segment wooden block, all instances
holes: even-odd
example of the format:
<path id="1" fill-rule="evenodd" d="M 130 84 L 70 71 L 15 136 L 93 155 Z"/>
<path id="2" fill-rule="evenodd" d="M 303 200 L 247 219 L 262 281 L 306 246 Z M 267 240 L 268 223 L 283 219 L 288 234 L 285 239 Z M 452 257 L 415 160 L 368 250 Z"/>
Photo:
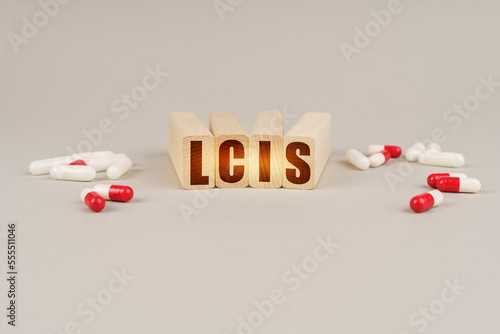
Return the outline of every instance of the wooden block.
<path id="1" fill-rule="evenodd" d="M 210 130 L 215 137 L 215 183 L 217 187 L 226 188 L 247 187 L 249 182 L 248 157 L 248 146 L 249 140 L 243 127 L 235 114 L 231 112 L 211 112 L 209 119 L 209 126 Z"/>
<path id="2" fill-rule="evenodd" d="M 215 185 L 214 137 L 207 128 L 194 113 L 188 112 L 175 112 L 170 114 L 169 125 L 169 139 L 170 155 L 183 188 L 188 189 L 200 189 L 213 188 Z"/>
<path id="3" fill-rule="evenodd" d="M 284 150 L 283 185 L 286 188 L 299 189 L 313 189 L 316 185 L 330 155 L 331 115 L 327 113 L 306 113 L 286 135 L 284 138 Z"/>
<path id="4" fill-rule="evenodd" d="M 264 111 L 259 113 L 256 120 L 249 139 L 249 183 L 251 187 L 260 188 L 280 188 L 283 183 L 283 146 L 284 124 L 284 113 L 277 111 Z"/>

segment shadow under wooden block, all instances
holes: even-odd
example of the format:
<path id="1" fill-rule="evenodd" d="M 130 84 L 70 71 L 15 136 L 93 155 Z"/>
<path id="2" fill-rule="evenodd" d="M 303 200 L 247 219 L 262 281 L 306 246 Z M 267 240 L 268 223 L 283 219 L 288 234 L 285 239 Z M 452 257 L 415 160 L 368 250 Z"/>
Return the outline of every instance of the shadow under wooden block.
<path id="1" fill-rule="evenodd" d="M 213 188 L 215 184 L 214 140 L 214 136 L 211 133 L 196 115 L 190 112 L 175 112 L 170 114 L 169 123 L 169 149 L 171 158 L 178 176 L 183 188 L 188 189 L 200 189 Z"/>
<path id="2" fill-rule="evenodd" d="M 283 142 L 284 150 L 283 155 L 284 159 L 283 172 L 283 187 L 294 189 L 313 189 L 316 185 L 330 155 L 331 115 L 327 113 L 306 113 L 286 135 Z"/>
<path id="3" fill-rule="evenodd" d="M 248 159 L 248 148 L 249 140 L 243 127 L 235 114 L 231 112 L 211 112 L 209 118 L 209 124 L 210 130 L 215 138 L 215 183 L 218 188 L 236 188 L 247 187 L 249 182 Z"/>
<path id="4" fill-rule="evenodd" d="M 279 111 L 264 111 L 259 113 L 256 120 L 249 139 L 249 186 L 257 188 L 280 188 L 283 183 L 283 146 L 284 124 L 284 114 Z"/>

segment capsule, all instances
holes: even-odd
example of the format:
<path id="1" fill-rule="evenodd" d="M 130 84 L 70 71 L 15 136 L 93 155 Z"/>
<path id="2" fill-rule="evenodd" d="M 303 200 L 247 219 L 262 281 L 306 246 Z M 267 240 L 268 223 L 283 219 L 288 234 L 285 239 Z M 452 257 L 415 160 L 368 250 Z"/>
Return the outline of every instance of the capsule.
<path id="1" fill-rule="evenodd" d="M 97 172 L 104 171 L 108 169 L 115 161 L 122 157 L 122 155 L 118 154 L 112 154 L 114 155 L 109 155 L 99 156 L 93 157 L 87 160 L 87 165 L 91 166 L 95 168 Z"/>
<path id="2" fill-rule="evenodd" d="M 95 212 L 99 212 L 103 210 L 105 206 L 105 199 L 96 192 L 94 191 L 90 188 L 85 188 L 81 193 L 81 198 L 86 205 L 93 211 Z"/>
<path id="3" fill-rule="evenodd" d="M 437 186 L 436 184 L 440 177 L 454 177 L 467 178 L 467 175 L 463 173 L 433 173 L 428 176 L 427 181 L 428 185 L 433 188 L 437 188 Z"/>
<path id="4" fill-rule="evenodd" d="M 443 200 L 443 194 L 438 190 L 433 190 L 426 193 L 421 194 L 414 197 L 410 200 L 410 207 L 413 211 L 418 213 L 426 211 L 441 204 Z"/>
<path id="5" fill-rule="evenodd" d="M 368 154 L 371 155 L 386 150 L 390 152 L 391 158 L 397 158 L 401 155 L 402 151 L 400 147 L 396 146 L 382 145 L 370 145 L 368 148 Z"/>
<path id="6" fill-rule="evenodd" d="M 416 143 L 411 146 L 411 147 L 406 150 L 405 154 L 405 158 L 409 161 L 413 162 L 418 160 L 419 154 L 425 150 L 425 146 L 423 143 L 419 142 Z"/>
<path id="7" fill-rule="evenodd" d="M 346 157 L 347 161 L 357 168 L 361 170 L 365 170 L 369 168 L 370 166 L 370 162 L 369 158 L 357 150 L 353 149 L 349 149 L 346 153 Z"/>
<path id="8" fill-rule="evenodd" d="M 91 181 L 95 179 L 96 173 L 95 169 L 89 166 L 73 165 L 75 166 L 63 165 L 56 165 L 51 168 L 50 173 L 51 177 L 58 180 L 81 181 Z"/>
<path id="9" fill-rule="evenodd" d="M 132 162 L 126 155 L 122 154 L 118 154 L 116 160 L 109 166 L 107 170 L 107 174 L 110 179 L 117 179 L 119 178 L 128 172 L 132 166 Z"/>
<path id="10" fill-rule="evenodd" d="M 29 170 L 32 175 L 37 175 L 48 174 L 53 166 L 60 165 L 66 165 L 70 163 L 75 160 L 70 156 L 63 156 L 49 159 L 38 160 L 31 162 L 30 167 L 29 165 Z"/>
<path id="11" fill-rule="evenodd" d="M 383 150 L 370 156 L 369 159 L 370 163 L 370 167 L 378 167 L 386 163 L 390 158 L 390 152 L 387 150 Z"/>
<path id="12" fill-rule="evenodd" d="M 84 160 L 80 159 L 76 160 L 69 164 L 70 166 L 79 165 L 83 165 L 83 166 L 87 165 Z"/>
<path id="13" fill-rule="evenodd" d="M 474 178 L 447 177 L 441 177 L 437 182 L 437 187 L 440 191 L 447 192 L 457 192 L 474 193 L 479 191 L 481 187 L 480 181 Z"/>
<path id="14" fill-rule="evenodd" d="M 93 190 L 105 199 L 107 200 L 124 202 L 128 202 L 133 198 L 134 194 L 132 187 L 121 185 L 110 185 L 100 184 L 93 186 Z"/>
<path id="15" fill-rule="evenodd" d="M 450 167 L 458 168 L 463 166 L 465 162 L 465 159 L 463 155 L 459 153 L 447 152 L 424 152 L 418 156 L 418 161 L 420 164 L 437 166 Z"/>

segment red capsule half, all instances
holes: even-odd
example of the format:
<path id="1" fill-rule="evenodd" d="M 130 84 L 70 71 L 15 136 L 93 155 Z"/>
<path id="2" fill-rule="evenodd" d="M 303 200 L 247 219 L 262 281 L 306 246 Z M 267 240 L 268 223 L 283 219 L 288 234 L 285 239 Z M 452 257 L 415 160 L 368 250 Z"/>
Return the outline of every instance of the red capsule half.
<path id="1" fill-rule="evenodd" d="M 106 199 L 114 201 L 127 202 L 133 198 L 134 194 L 132 187 L 121 185 L 109 185 L 102 184 L 94 186 L 93 190 Z"/>
<path id="2" fill-rule="evenodd" d="M 68 165 L 86 165 L 85 161 L 81 159 L 74 161 Z"/>
<path id="3" fill-rule="evenodd" d="M 91 210 L 95 212 L 99 212 L 103 210 L 105 206 L 105 199 L 96 192 L 94 191 L 90 188 L 85 188 L 81 193 L 81 197 L 84 202 Z"/>

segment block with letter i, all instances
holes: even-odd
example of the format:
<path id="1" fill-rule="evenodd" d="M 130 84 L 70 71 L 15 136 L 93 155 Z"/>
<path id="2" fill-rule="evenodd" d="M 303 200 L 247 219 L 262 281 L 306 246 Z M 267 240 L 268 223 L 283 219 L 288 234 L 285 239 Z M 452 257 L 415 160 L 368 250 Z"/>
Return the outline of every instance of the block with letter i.
<path id="1" fill-rule="evenodd" d="M 284 116 L 282 112 L 276 111 L 264 111 L 259 113 L 256 120 L 249 139 L 249 183 L 251 187 L 260 188 L 280 188 L 283 183 L 283 175 L 282 171 L 283 163 L 283 146 L 284 124 Z"/>
<path id="2" fill-rule="evenodd" d="M 188 189 L 200 189 L 213 188 L 215 185 L 214 136 L 195 114 L 190 112 L 175 112 L 170 114 L 169 123 L 169 149 L 171 158 L 183 188 Z"/>
<path id="3" fill-rule="evenodd" d="M 228 188 L 247 187 L 249 181 L 248 160 L 248 137 L 242 125 L 235 114 L 231 112 L 211 112 L 209 118 L 209 128 L 215 138 L 215 183 L 218 188 Z"/>
<path id="4" fill-rule="evenodd" d="M 284 148 L 283 185 L 285 188 L 298 189 L 313 189 L 316 185 L 330 155 L 331 116 L 327 113 L 306 113 L 288 133 L 284 136 Z"/>

